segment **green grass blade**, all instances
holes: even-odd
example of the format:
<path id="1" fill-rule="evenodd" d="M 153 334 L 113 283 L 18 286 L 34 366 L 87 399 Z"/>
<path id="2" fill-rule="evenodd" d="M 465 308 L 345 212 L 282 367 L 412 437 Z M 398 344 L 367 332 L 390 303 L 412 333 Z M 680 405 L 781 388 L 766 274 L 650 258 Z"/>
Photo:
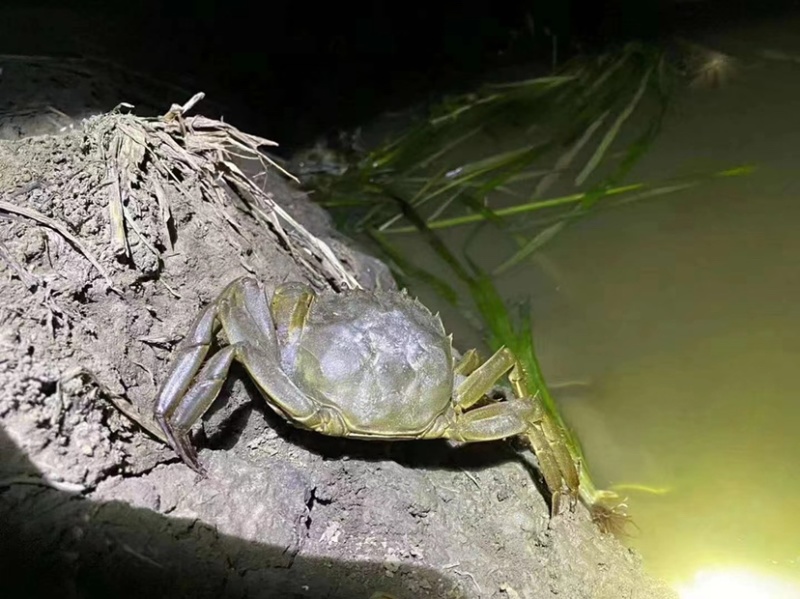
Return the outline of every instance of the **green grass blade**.
<path id="1" fill-rule="evenodd" d="M 494 214 L 501 217 L 507 217 L 540 210 L 577 204 L 585 201 L 593 196 L 593 192 L 581 192 L 544 200 L 536 201 L 501 209 L 493 210 Z M 484 220 L 483 214 L 469 214 L 463 216 L 437 220 L 426 223 L 429 229 L 442 229 L 476 223 Z M 644 182 L 635 184 L 623 185 L 607 190 L 604 195 L 609 196 L 624 194 L 641 189 L 645 186 Z M 418 230 L 412 226 L 386 228 L 385 233 L 412 233 Z"/>
<path id="2" fill-rule="evenodd" d="M 581 186 L 604 158 L 608 150 L 618 135 L 623 125 L 633 113 L 641 101 L 647 88 L 652 72 L 652 68 L 646 72 L 636 93 L 629 103 L 619 115 L 607 132 L 595 152 L 577 177 L 575 181 L 576 186 Z"/>

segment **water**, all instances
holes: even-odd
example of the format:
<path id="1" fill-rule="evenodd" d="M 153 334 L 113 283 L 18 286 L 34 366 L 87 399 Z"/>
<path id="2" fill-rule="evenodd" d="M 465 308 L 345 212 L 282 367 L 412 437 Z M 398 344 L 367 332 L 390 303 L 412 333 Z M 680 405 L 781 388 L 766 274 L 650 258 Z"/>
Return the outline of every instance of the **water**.
<path id="1" fill-rule="evenodd" d="M 536 264 L 519 268 L 499 282 L 506 297 L 532 296 L 538 352 L 549 381 L 583 381 L 587 386 L 559 394 L 564 415 L 580 436 L 599 487 L 633 483 L 650 487 L 652 492 L 628 491 L 630 510 L 639 529 L 629 542 L 641 552 L 652 573 L 679 584 L 702 577 L 683 597 L 737 597 L 723 585 L 744 590 L 747 584 L 729 576 L 708 573 L 742 571 L 777 577 L 796 583 L 778 590 L 756 585 L 753 597 L 776 598 L 800 597 L 800 393 L 800 168 L 800 59 L 800 39 L 797 34 L 800 19 L 785 19 L 707 35 L 704 41 L 742 57 L 740 73 L 720 89 L 687 90 L 679 96 L 660 138 L 629 180 L 655 182 L 674 175 L 714 171 L 749 162 L 759 166 L 755 174 L 719 181 L 652 202 L 634 204 L 598 214 L 567 230 L 542 252 Z M 455 332 L 463 347 L 477 342 L 468 331 Z M 458 327 L 459 317 L 444 308 L 450 328 Z M 702 584 L 717 584 L 716 590 L 697 591 Z M 481 252 L 492 253 L 491 243 Z"/>
<path id="2" fill-rule="evenodd" d="M 757 60 L 757 50 L 774 47 L 800 57 L 800 40 L 786 39 L 787 29 L 797 31 L 797 20 L 779 26 L 773 23 L 722 33 L 715 41 L 745 56 L 740 74 L 719 90 L 689 90 L 679 98 L 659 140 L 630 179 L 657 180 L 667 175 L 755 162 L 759 167 L 755 174 L 693 189 L 657 202 L 639 204 L 601 214 L 566 231 L 542 254 L 554 274 L 539 292 L 543 313 L 537 314 L 537 341 L 545 370 L 552 380 L 585 380 L 591 384 L 578 397 L 561 401 L 565 416 L 580 434 L 599 484 L 637 483 L 652 486 L 659 494 L 630 491 L 630 509 L 640 530 L 632 541 L 655 573 L 671 580 L 686 580 L 704 569 L 743 567 L 800 581 L 800 493 L 800 403 L 798 399 L 800 359 L 800 195 L 797 158 L 800 141 L 800 63 Z M 506 295 L 524 292 L 525 274 L 518 272 L 516 282 L 507 282 Z"/>

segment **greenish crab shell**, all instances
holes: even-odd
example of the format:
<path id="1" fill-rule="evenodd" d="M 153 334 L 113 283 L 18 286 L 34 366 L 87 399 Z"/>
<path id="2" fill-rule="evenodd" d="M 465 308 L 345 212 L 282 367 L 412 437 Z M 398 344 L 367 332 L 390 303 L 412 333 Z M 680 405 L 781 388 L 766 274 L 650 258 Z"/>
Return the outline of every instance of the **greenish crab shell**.
<path id="1" fill-rule="evenodd" d="M 346 295 L 320 294 L 311 304 L 301 330 L 295 332 L 281 349 L 282 367 L 299 388 L 322 404 L 338 410 L 346 422 L 351 436 L 385 436 L 390 433 L 397 438 L 414 437 L 436 425 L 450 409 L 454 383 L 452 346 L 439 317 L 404 293 L 350 291 Z"/>

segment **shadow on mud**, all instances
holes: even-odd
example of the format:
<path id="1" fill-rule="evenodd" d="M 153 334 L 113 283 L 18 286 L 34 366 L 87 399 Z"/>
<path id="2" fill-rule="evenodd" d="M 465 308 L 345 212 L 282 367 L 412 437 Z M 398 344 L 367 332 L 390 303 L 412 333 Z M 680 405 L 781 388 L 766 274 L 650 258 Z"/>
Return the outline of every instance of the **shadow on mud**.
<path id="1" fill-rule="evenodd" d="M 372 462 L 390 460 L 409 469 L 440 470 L 461 470 L 467 472 L 477 472 L 512 461 L 522 465 L 550 510 L 551 495 L 531 453 L 519 440 L 512 439 L 489 442 L 458 444 L 441 439 L 410 441 L 363 440 L 323 435 L 316 432 L 303 430 L 287 422 L 266 405 L 257 388 L 239 366 L 235 364 L 221 394 L 204 417 L 202 435 L 193 440 L 199 448 L 207 448 L 229 450 L 269 430 L 291 444 L 329 460 L 355 459 L 364 462 Z M 239 383 L 246 389 L 246 393 L 233 392 Z"/>
<path id="2" fill-rule="evenodd" d="M 184 597 L 203 598 L 238 597 L 367 599 L 382 590 L 399 599 L 425 596 L 425 592 L 411 594 L 403 590 L 401 571 L 392 576 L 384 564 L 371 562 L 348 562 L 294 555 L 280 547 L 249 542 L 223 534 L 196 520 L 172 518 L 120 502 L 94 502 L 70 491 L 53 488 L 0 427 L 0 586 L 3 598 L 32 597 Z M 441 590 L 455 591 L 461 585 L 438 572 L 417 567 L 414 577 L 440 596 L 453 596 Z"/>

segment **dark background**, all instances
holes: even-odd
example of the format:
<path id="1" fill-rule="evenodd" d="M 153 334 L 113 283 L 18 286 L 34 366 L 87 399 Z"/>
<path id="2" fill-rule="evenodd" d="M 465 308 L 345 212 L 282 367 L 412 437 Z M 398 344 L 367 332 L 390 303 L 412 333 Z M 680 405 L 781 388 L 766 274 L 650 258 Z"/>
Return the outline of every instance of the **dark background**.
<path id="1" fill-rule="evenodd" d="M 657 41 L 735 20 L 748 19 L 794 7 L 798 0 L 549 0 L 492 0 L 483 2 L 447 0 L 405 0 L 401 2 L 330 2 L 221 0 L 121 2 L 117 0 L 70 2 L 5 1 L 5 6 L 44 7 L 81 12 L 95 19 L 92 29 L 70 32 L 71 22 L 48 22 L 30 39 L 57 37 L 73 42 L 78 54 L 87 50 L 194 91 L 200 89 L 230 109 L 228 119 L 241 128 L 276 139 L 288 150 L 310 143 L 323 134 L 360 124 L 387 110 L 397 110 L 449 90 L 461 89 L 500 69 L 530 65 L 546 73 L 552 60 L 552 34 L 557 37 L 559 62 L 578 52 L 593 52 L 634 39 Z M 23 50 L 34 53 L 48 52 L 32 42 Z M 20 52 L 20 48 L 7 48 L 0 39 L 0 53 Z"/>

